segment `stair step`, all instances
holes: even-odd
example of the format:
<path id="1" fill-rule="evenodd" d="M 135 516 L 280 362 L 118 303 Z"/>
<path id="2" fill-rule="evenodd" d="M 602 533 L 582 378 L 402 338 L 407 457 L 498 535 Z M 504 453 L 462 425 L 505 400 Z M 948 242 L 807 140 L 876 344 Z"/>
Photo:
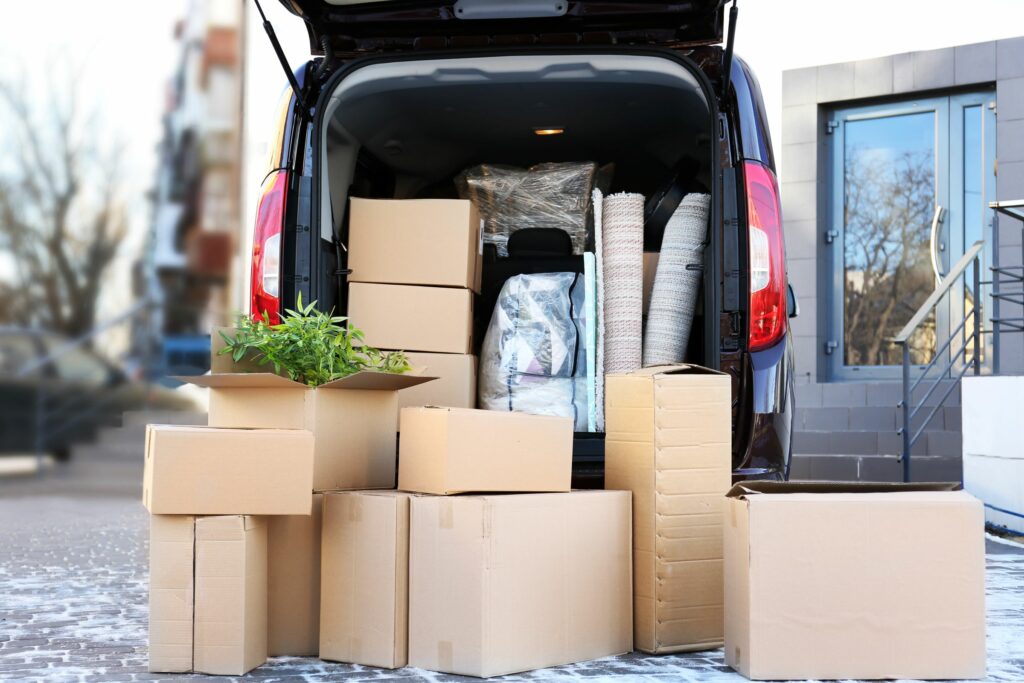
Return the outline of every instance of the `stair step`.
<path id="1" fill-rule="evenodd" d="M 895 430 L 872 431 L 868 430 L 828 429 L 798 429 L 793 432 L 793 454 L 880 456 L 895 456 L 901 454 L 903 447 L 903 437 Z M 960 432 L 945 430 L 931 430 L 922 434 L 912 448 L 912 456 L 960 457 L 962 453 L 962 436 Z"/>
<path id="2" fill-rule="evenodd" d="M 817 454 L 793 454 L 790 468 L 790 480 L 893 482 L 902 481 L 903 472 L 901 463 L 896 456 Z M 958 457 L 926 456 L 912 456 L 911 461 L 911 480 L 916 481 L 940 482 L 949 481 L 962 481 L 962 460 Z"/>
<path id="3" fill-rule="evenodd" d="M 799 384 L 795 386 L 795 401 L 797 407 L 873 407 L 896 406 L 902 399 L 902 383 L 898 381 L 878 381 L 874 382 L 838 382 L 807 384 Z M 933 406 L 937 404 L 953 380 L 943 380 L 940 387 L 935 389 L 930 397 L 925 401 L 926 405 Z M 917 388 L 914 395 L 914 404 L 919 403 L 932 385 L 926 382 Z M 945 401 L 945 406 L 960 406 L 960 391 L 956 388 Z"/>
<path id="4" fill-rule="evenodd" d="M 902 410 L 894 406 L 875 407 L 871 406 L 847 407 L 797 407 L 794 416 L 794 430 L 827 431 L 835 430 L 892 432 L 902 425 Z M 961 431 L 961 408 L 957 406 L 948 406 L 940 409 L 926 427 L 926 431 Z M 913 422 L 918 428 L 930 412 L 927 407 L 915 417 Z"/>
<path id="5" fill-rule="evenodd" d="M 145 424 L 171 424 L 194 425 L 207 425 L 207 414 L 203 412 L 191 411 L 145 410 L 139 411 L 125 411 L 122 420 L 122 427 L 126 429 L 131 428 L 141 428 L 144 433 Z"/>
<path id="6" fill-rule="evenodd" d="M 72 461 L 104 461 L 135 462 L 142 463 L 144 455 L 144 441 L 140 439 L 134 442 L 92 443 L 75 445 L 72 449 Z"/>

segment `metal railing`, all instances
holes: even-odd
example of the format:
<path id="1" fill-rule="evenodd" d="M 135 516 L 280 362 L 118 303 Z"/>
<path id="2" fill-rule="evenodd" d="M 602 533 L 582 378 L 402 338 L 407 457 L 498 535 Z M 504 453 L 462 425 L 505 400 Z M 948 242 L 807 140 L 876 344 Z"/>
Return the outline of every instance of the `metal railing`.
<path id="1" fill-rule="evenodd" d="M 972 245 L 942 279 L 937 287 L 898 334 L 891 341 L 902 348 L 902 399 L 898 406 L 902 411 L 902 425 L 898 432 L 902 437 L 901 461 L 904 481 L 911 481 L 911 454 L 913 448 L 953 391 L 958 388 L 960 379 L 971 369 L 975 375 L 980 374 L 984 318 L 982 314 L 981 277 L 981 258 L 985 243 L 979 240 Z M 922 367 L 916 379 L 911 378 L 911 340 L 917 331 L 947 297 L 970 265 L 973 265 L 973 285 L 971 306 L 944 342 L 936 349 L 930 361 Z M 926 404 L 945 380 L 949 379 L 952 371 L 953 380 L 932 407 Z M 929 375 L 947 355 L 953 343 L 959 337 L 962 342 L 939 372 Z M 924 384 L 927 388 L 916 405 L 913 400 L 916 390 Z M 931 409 L 915 429 L 915 419 L 927 407 Z M 957 364 L 962 362 L 962 367 L 956 370 Z"/>

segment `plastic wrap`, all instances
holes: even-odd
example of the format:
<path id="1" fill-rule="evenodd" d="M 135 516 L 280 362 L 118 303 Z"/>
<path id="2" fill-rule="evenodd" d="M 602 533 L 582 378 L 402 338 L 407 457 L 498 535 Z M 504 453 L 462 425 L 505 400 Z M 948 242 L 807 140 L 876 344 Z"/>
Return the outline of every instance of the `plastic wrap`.
<path id="1" fill-rule="evenodd" d="M 501 291 L 485 336 L 480 358 L 478 399 L 480 408 L 573 418 L 576 431 L 585 431 L 588 425 L 586 329 L 586 302 L 584 276 L 577 273 L 547 273 L 515 276 L 507 280 Z"/>
<path id="2" fill-rule="evenodd" d="M 538 163 L 526 169 L 488 164 L 484 164 L 467 169 L 457 176 L 456 183 L 460 196 L 474 202 L 484 222 L 484 242 L 496 244 L 499 256 L 507 256 L 507 242 L 511 233 L 523 228 L 558 228 L 568 233 L 572 240 L 574 254 L 582 254 L 586 249 L 591 222 L 590 213 L 590 201 L 598 166 L 594 162 Z"/>

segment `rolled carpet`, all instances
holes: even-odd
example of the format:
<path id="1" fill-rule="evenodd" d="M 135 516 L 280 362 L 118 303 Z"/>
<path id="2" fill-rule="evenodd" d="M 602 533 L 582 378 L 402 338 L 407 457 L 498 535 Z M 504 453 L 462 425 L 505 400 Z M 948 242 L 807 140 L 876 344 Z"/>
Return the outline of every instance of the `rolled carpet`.
<path id="1" fill-rule="evenodd" d="M 606 373 L 627 373 L 640 369 L 642 358 L 642 289 L 644 196 L 636 193 L 616 193 L 605 198 L 602 209 L 602 243 L 604 299 L 604 357 Z"/>
<path id="2" fill-rule="evenodd" d="M 649 306 L 643 348 L 643 366 L 678 363 L 684 360 L 702 277 L 703 254 L 710 206 L 710 194 L 692 193 L 684 197 L 668 222 L 664 234 Z"/>

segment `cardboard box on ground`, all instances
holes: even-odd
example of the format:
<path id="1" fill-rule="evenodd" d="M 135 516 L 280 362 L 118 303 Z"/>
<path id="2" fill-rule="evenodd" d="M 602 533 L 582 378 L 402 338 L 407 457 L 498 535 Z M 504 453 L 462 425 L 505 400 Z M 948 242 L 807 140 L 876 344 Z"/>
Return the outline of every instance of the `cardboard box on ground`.
<path id="1" fill-rule="evenodd" d="M 571 418 L 531 415 L 520 413 L 438 407 L 406 407 L 401 412 L 402 432 L 399 461 L 399 489 L 441 495 L 468 492 L 557 492 L 570 490 L 572 466 L 573 422 Z"/>
<path id="2" fill-rule="evenodd" d="M 634 640 L 637 649 L 654 654 L 719 648 L 724 638 L 723 610 L 722 547 L 724 497 L 731 485 L 731 381 L 727 375 L 694 366 L 668 366 L 643 369 L 631 374 L 606 377 L 605 487 L 633 492 Z"/>
<path id="3" fill-rule="evenodd" d="M 267 518 L 237 515 L 207 517 L 152 515 L 151 520 L 150 572 L 150 672 L 195 672 L 229 675 L 241 675 L 263 663 L 267 657 Z"/>
<path id="4" fill-rule="evenodd" d="M 324 498 L 323 494 L 313 494 L 310 516 L 268 516 L 268 656 L 317 656 L 319 651 L 321 544 Z"/>
<path id="5" fill-rule="evenodd" d="M 407 374 L 400 375 L 369 371 L 357 373 L 313 388 L 267 371 L 273 367 L 256 365 L 249 359 L 235 364 L 229 356 L 218 354 L 224 343 L 220 333 L 228 328 L 212 331 L 211 375 L 179 378 L 192 384 L 209 388 L 209 425 L 215 427 L 307 430 L 313 434 L 313 468 L 312 491 L 370 488 L 392 488 L 395 484 L 396 435 L 398 430 L 398 390 L 431 381 L 433 377 Z"/>
<path id="6" fill-rule="evenodd" d="M 473 203 L 467 200 L 444 199 L 394 200 L 351 198 L 350 204 L 349 237 L 348 242 L 350 282 L 381 283 L 457 287 L 480 292 L 482 250 L 481 220 Z M 353 318 L 358 327 L 360 318 Z"/>
<path id="7" fill-rule="evenodd" d="M 726 662 L 750 679 L 967 679 L 985 677 L 985 545 L 983 504 L 953 484 L 892 484 L 748 482 L 735 486 L 729 494 L 725 532 Z"/>
<path id="8" fill-rule="evenodd" d="M 397 491 L 330 492 L 324 496 L 324 511 L 319 656 L 324 659 L 392 669 L 405 666 L 407 661 L 409 539 L 409 500 L 414 494 Z"/>
<path id="9" fill-rule="evenodd" d="M 484 677 L 519 672 L 625 653 L 632 649 L 630 541 L 630 493 L 614 491 L 581 491 L 566 493 L 448 496 L 421 496 L 410 498 L 409 637 L 409 665 L 434 671 Z"/>

